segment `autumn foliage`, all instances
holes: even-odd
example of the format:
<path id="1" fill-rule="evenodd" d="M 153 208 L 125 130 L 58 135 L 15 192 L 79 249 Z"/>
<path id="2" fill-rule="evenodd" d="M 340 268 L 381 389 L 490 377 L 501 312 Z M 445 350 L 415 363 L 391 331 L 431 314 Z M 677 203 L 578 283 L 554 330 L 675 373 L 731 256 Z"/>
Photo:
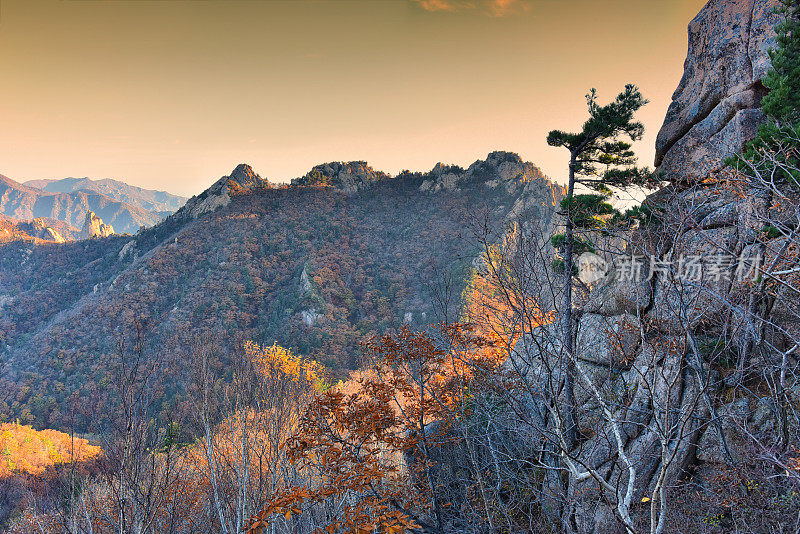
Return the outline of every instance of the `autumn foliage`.
<path id="1" fill-rule="evenodd" d="M 262 510 L 251 518 L 248 533 L 264 532 L 275 520 L 305 517 L 320 532 L 404 532 L 413 528 L 427 528 L 441 533 L 444 509 L 450 504 L 441 500 L 439 484 L 432 475 L 435 463 L 431 449 L 440 445 L 448 422 L 464 407 L 463 384 L 468 366 L 480 363 L 487 342 L 472 334 L 472 328 L 466 325 L 442 325 L 433 332 L 416 332 L 404 327 L 395 334 L 374 338 L 364 345 L 371 362 L 370 370 L 360 374 L 356 383 L 326 391 L 316 396 L 302 417 L 296 431 L 285 444 L 288 457 L 305 477 L 306 483 L 287 486 L 273 496 Z"/>
<path id="2" fill-rule="evenodd" d="M 37 431 L 30 426 L 13 423 L 0 424 L 0 479 L 15 473 L 24 473 L 34 475 L 42 475 L 48 468 L 61 464 L 74 462 L 81 462 L 97 458 L 101 452 L 100 447 L 89 443 L 86 439 L 72 437 L 68 434 L 53 430 L 45 430 Z"/>

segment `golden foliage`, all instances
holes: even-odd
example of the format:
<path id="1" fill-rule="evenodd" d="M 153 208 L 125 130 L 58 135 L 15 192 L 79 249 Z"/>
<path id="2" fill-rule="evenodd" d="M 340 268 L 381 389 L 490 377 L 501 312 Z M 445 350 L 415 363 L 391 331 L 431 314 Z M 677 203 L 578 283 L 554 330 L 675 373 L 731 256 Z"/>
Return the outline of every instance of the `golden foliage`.
<path id="1" fill-rule="evenodd" d="M 295 382 L 305 381 L 310 384 L 318 391 L 324 390 L 326 386 L 324 368 L 315 361 L 306 359 L 275 343 L 271 346 L 263 347 L 251 341 L 246 341 L 245 350 L 247 356 L 253 363 L 258 371 L 265 380 L 280 378 L 287 378 Z"/>
<path id="2" fill-rule="evenodd" d="M 42 475 L 49 467 L 73 461 L 85 461 L 98 457 L 102 451 L 99 446 L 90 445 L 87 440 L 80 438 L 72 438 L 69 434 L 49 429 L 39 431 L 34 429 L 30 426 L 13 423 L 0 424 L 0 478 L 19 472 L 36 475 Z"/>
<path id="3" fill-rule="evenodd" d="M 405 455 L 418 456 L 435 444 L 425 427 L 433 421 L 449 422 L 455 414 L 463 412 L 465 381 L 471 380 L 469 370 L 484 362 L 484 352 L 491 353 L 490 343 L 475 334 L 470 324 L 439 325 L 438 333 L 416 332 L 404 327 L 394 334 L 374 338 L 363 346 L 373 365 L 347 384 L 319 393 L 310 404 L 286 444 L 287 456 L 307 478 L 307 484 L 288 485 L 271 496 L 266 506 L 251 518 L 247 533 L 254 534 L 265 532 L 276 517 L 284 516 L 287 520 L 324 503 L 338 502 L 341 506 L 337 515 L 318 527 L 315 532 L 383 532 L 400 533 L 418 529 L 420 518 L 437 506 L 432 491 L 413 483 L 429 465 L 429 457 L 411 465 L 404 461 Z M 494 369 L 495 361 L 483 363 Z"/>
<path id="4" fill-rule="evenodd" d="M 464 308 L 461 319 L 462 323 L 471 325 L 475 335 L 482 337 L 488 342 L 482 357 L 490 359 L 496 359 L 498 364 L 502 362 L 524 332 L 541 325 L 548 324 L 554 320 L 554 312 L 542 310 L 535 298 L 524 291 L 512 268 L 507 261 L 508 252 L 499 245 L 488 246 L 481 257 L 480 268 L 473 269 L 462 295 Z M 516 238 L 516 231 L 506 236 L 504 247 L 511 247 Z M 527 324 L 523 318 L 530 318 L 532 324 Z"/>

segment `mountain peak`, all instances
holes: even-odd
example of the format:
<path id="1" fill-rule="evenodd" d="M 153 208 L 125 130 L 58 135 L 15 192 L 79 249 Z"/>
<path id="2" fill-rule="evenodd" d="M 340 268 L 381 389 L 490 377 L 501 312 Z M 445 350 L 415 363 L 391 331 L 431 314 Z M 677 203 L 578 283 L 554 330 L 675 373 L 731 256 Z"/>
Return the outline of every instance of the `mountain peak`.
<path id="1" fill-rule="evenodd" d="M 228 177 L 228 185 L 236 184 L 241 190 L 249 190 L 255 187 L 260 186 L 269 185 L 268 180 L 262 178 L 254 172 L 253 168 L 250 165 L 242 163 L 235 168 Z"/>
<path id="2" fill-rule="evenodd" d="M 489 153 L 486 159 L 486 163 L 491 163 L 497 165 L 504 163 L 517 164 L 522 164 L 523 162 L 522 158 L 517 153 L 504 151 L 494 151 Z"/>
<path id="3" fill-rule="evenodd" d="M 260 177 L 249 164 L 241 163 L 234 168 L 230 175 L 222 177 L 215 185 L 219 184 L 227 186 L 230 193 L 248 191 L 260 187 L 270 187 L 269 181 Z"/>
<path id="4" fill-rule="evenodd" d="M 223 176 L 202 193 L 189 199 L 183 208 L 178 211 L 179 216 L 190 218 L 196 218 L 204 213 L 210 212 L 230 203 L 232 195 L 241 194 L 261 188 L 271 188 L 270 182 L 256 174 L 250 165 L 242 163 L 237 165 L 230 175 Z"/>
<path id="5" fill-rule="evenodd" d="M 466 187 L 485 187 L 491 189 L 501 186 L 510 194 L 517 194 L 521 188 L 531 188 L 534 183 L 548 188 L 557 186 L 551 183 L 538 167 L 529 162 L 525 162 L 517 153 L 502 151 L 493 151 L 483 160 L 476 160 L 466 170 L 457 165 L 437 163 L 432 170 L 422 175 L 424 179 L 420 188 L 425 191 L 435 192 L 441 190 L 459 190 Z"/>
<path id="6" fill-rule="evenodd" d="M 86 239 L 96 237 L 106 237 L 113 234 L 114 232 L 113 226 L 105 224 L 101 218 L 96 215 L 94 211 L 88 210 L 86 214 L 84 225 L 79 235 L 79 239 Z"/>

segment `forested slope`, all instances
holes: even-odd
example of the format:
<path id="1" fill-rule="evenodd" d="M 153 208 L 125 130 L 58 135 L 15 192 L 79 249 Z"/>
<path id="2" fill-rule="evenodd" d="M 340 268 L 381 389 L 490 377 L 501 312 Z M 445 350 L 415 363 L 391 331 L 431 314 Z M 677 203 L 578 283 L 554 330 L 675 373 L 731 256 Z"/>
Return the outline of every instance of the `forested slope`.
<path id="1" fill-rule="evenodd" d="M 41 427 L 61 428 L 67 397 L 78 398 L 77 428 L 100 429 L 113 402 L 107 395 L 118 363 L 118 343 L 123 336 L 130 340 L 137 321 L 146 329 L 146 358 L 159 364 L 165 390 L 165 406 L 181 398 L 179 382 L 187 377 L 190 347 L 198 339 L 212 340 L 226 351 L 242 340 L 281 344 L 327 365 L 336 375 L 358 366 L 359 344 L 369 336 L 408 322 L 420 325 L 435 321 L 442 308 L 436 292 L 446 286 L 457 299 L 477 252 L 476 230 L 486 218 L 497 231 L 513 216 L 549 217 L 561 190 L 514 154 L 496 153 L 466 169 L 439 166 L 429 173 L 405 173 L 395 178 L 382 174 L 374 181 L 358 178 L 369 168 L 362 162 L 315 168 L 302 185 L 275 188 L 242 165 L 163 223 L 136 235 L 41 246 L 21 242 L 0 247 L 0 282 L 1 294 L 0 329 L 7 372 L 4 388 L 11 393 L 1 413 Z"/>

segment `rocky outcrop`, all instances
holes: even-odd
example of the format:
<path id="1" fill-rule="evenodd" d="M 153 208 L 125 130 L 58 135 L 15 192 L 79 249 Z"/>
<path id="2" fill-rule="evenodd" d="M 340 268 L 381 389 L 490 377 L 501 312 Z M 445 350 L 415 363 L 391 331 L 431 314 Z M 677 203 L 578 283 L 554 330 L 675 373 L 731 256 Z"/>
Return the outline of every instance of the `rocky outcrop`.
<path id="1" fill-rule="evenodd" d="M 21 223 L 20 227 L 33 237 L 45 241 L 57 243 L 62 243 L 66 241 L 64 237 L 54 228 L 46 224 L 45 220 L 41 218 L 37 218 L 29 223 Z"/>
<path id="2" fill-rule="evenodd" d="M 645 201 L 660 212 L 659 222 L 631 233 L 628 253 L 643 255 L 641 268 L 633 271 L 618 264 L 590 292 L 580 307 L 576 349 L 580 382 L 575 396 L 581 404 L 579 424 L 594 434 L 581 444 L 580 461 L 596 467 L 609 479 L 628 476 L 626 467 L 617 460 L 617 447 L 608 445 L 614 429 L 601 412 L 600 399 L 622 400 L 613 417 L 627 423 L 620 426 L 625 453 L 633 460 L 636 473 L 637 499 L 651 491 L 663 465 L 659 466 L 663 435 L 659 434 L 660 414 L 667 409 L 688 415 L 680 440 L 674 440 L 675 454 L 664 475 L 671 486 L 688 473 L 688 467 L 697 462 L 737 462 L 743 452 L 734 446 L 737 428 L 753 427 L 760 414 L 741 399 L 724 405 L 718 397 L 725 387 L 715 369 L 730 364 L 719 338 L 741 329 L 730 308 L 747 290 L 747 273 L 740 270 L 752 261 L 754 237 L 760 228 L 756 214 L 766 208 L 758 192 L 727 183 L 698 184 L 721 169 L 724 159 L 740 150 L 754 136 L 763 117 L 758 105 L 765 91 L 761 81 L 769 67 L 768 48 L 773 44 L 776 0 L 709 1 L 689 26 L 689 50 L 684 73 L 657 139 L 656 163 L 666 179 L 678 184 L 666 188 Z M 604 532 L 618 526 L 615 520 L 597 522 L 594 508 L 576 508 L 576 521 L 584 532 Z M 571 489 L 576 495 L 592 491 L 593 484 L 579 481 Z M 770 420 L 770 411 L 762 408 L 761 419 Z M 761 407 L 763 399 L 752 399 L 749 403 Z M 739 343 L 734 334 L 731 345 Z"/>
<path id="3" fill-rule="evenodd" d="M 771 397 L 749 384 L 741 388 L 744 363 L 738 363 L 748 330 L 747 306 L 754 293 L 756 275 L 752 266 L 757 254 L 776 259 L 787 244 L 780 237 L 769 240 L 763 236 L 765 217 L 772 207 L 766 193 L 741 180 L 705 180 L 719 176 L 724 159 L 740 150 L 754 136 L 763 117 L 758 105 L 766 91 L 761 82 L 769 68 L 768 48 L 773 44 L 776 0 L 710 0 L 689 26 L 689 51 L 684 72 L 658 137 L 656 163 L 672 184 L 645 200 L 658 216 L 625 236 L 627 258 L 619 256 L 603 278 L 589 289 L 577 287 L 575 360 L 578 425 L 582 432 L 581 442 L 571 452 L 581 466 L 590 466 L 606 480 L 625 480 L 635 471 L 634 502 L 651 495 L 657 478 L 663 475 L 669 487 L 699 471 L 712 473 L 723 464 L 736 465 L 747 455 L 751 438 L 777 427 L 777 410 Z M 506 367 L 518 371 L 530 384 L 562 383 L 565 356 L 560 327 L 548 323 L 520 340 Z M 577 504 L 571 513 L 578 532 L 618 532 L 620 527 L 612 509 L 597 505 L 603 492 L 593 480 L 571 479 L 569 493 Z M 793 345 L 782 336 L 798 331 L 798 309 L 782 314 L 770 314 L 772 325 L 758 335 L 775 346 Z M 766 351 L 747 354 L 754 383 L 775 357 Z M 680 434 L 664 435 L 665 413 L 680 423 Z M 796 255 L 774 268 L 796 270 Z M 672 448 L 669 463 L 664 463 L 662 452 L 665 445 Z M 620 448 L 632 462 L 633 472 L 620 459 Z M 786 388 L 800 391 L 797 380 L 786 381 Z M 769 338 L 768 328 L 780 333 Z M 795 357 L 786 360 L 796 369 Z"/>
<path id="4" fill-rule="evenodd" d="M 429 172 L 421 176 L 420 190 L 432 192 L 445 191 L 457 191 L 478 188 L 487 195 L 507 196 L 509 201 L 503 214 L 495 214 L 510 222 L 525 218 L 540 221 L 550 221 L 555 207 L 566 192 L 564 188 L 551 182 L 538 167 L 531 163 L 523 161 L 518 154 L 504 151 L 490 152 L 485 160 L 477 160 L 466 169 L 453 165 L 446 165 L 439 163 Z"/>
<path id="5" fill-rule="evenodd" d="M 78 239 L 87 239 L 97 237 L 107 237 L 114 234 L 113 226 L 105 224 L 101 218 L 97 216 L 94 212 L 88 210 L 84 224 L 81 231 L 78 236 Z"/>
<path id="6" fill-rule="evenodd" d="M 759 252 L 757 234 L 768 206 L 758 190 L 721 181 L 687 188 L 667 188 L 648 200 L 661 208 L 658 221 L 630 233 L 628 253 L 638 257 L 638 269 L 630 269 L 630 258 L 621 257 L 576 306 L 577 328 L 575 351 L 577 374 L 575 395 L 584 439 L 573 453 L 583 465 L 593 466 L 608 480 L 626 479 L 629 471 L 618 458 L 615 430 L 603 408 L 611 406 L 626 452 L 635 467 L 636 500 L 650 495 L 661 468 L 663 418 L 668 409 L 682 425 L 680 439 L 670 437 L 675 452 L 664 474 L 670 487 L 699 470 L 711 477 L 749 455 L 754 439 L 771 440 L 778 426 L 778 411 L 771 396 L 743 379 L 737 368 L 748 326 L 744 313 L 758 275 L 752 264 L 760 252 L 766 258 L 779 258 L 787 242 L 781 237 L 766 241 Z M 519 341 L 509 369 L 522 369 L 522 375 L 533 384 L 562 377 L 558 360 L 565 357 L 559 327 L 549 323 Z M 789 350 L 800 335 L 800 314 L 794 296 L 783 302 L 794 309 L 772 314 L 761 336 L 763 343 Z M 619 526 L 612 514 L 601 521 L 596 517 L 595 501 L 583 501 L 574 509 L 578 532 L 611 533 Z M 756 384 L 765 369 L 775 369 L 775 354 L 763 347 L 751 353 L 743 371 Z M 576 500 L 597 490 L 592 481 L 575 481 L 571 488 Z M 773 269 L 787 273 L 798 266 L 791 254 Z M 787 390 L 800 392 L 800 380 L 786 379 Z M 797 369 L 797 357 L 787 358 L 788 369 Z"/>
<path id="7" fill-rule="evenodd" d="M 780 4 L 777 0 L 710 0 L 689 25 L 689 45 L 684 74 L 674 94 L 663 125 L 657 137 L 655 164 L 669 181 L 698 178 L 720 168 L 724 159 L 742 148 L 743 144 L 753 137 L 763 117 L 759 109 L 760 101 L 766 90 L 761 82 L 770 65 L 768 50 L 774 43 L 775 36 L 773 28 L 778 19 L 773 10 Z"/>
<path id="8" fill-rule="evenodd" d="M 426 174 L 426 178 L 420 186 L 420 191 L 427 191 L 436 192 L 442 190 L 457 190 L 458 183 L 464 174 L 464 169 L 455 165 L 445 165 L 439 161 L 430 172 Z"/>
<path id="9" fill-rule="evenodd" d="M 338 188 L 348 194 L 354 194 L 382 180 L 390 178 L 388 174 L 375 170 L 364 161 L 354 161 L 350 162 L 334 162 L 317 165 L 304 176 L 291 181 L 291 185 L 302 186 L 329 186 Z"/>
<path id="10" fill-rule="evenodd" d="M 259 189 L 272 187 L 268 180 L 262 178 L 253 171 L 252 167 L 246 164 L 239 164 L 230 175 L 221 178 L 201 194 L 190 198 L 183 207 L 176 214 L 176 218 L 189 219 L 195 219 L 205 213 L 211 212 L 221 207 L 226 206 L 231 202 L 231 197 L 238 194 L 242 194 Z"/>

